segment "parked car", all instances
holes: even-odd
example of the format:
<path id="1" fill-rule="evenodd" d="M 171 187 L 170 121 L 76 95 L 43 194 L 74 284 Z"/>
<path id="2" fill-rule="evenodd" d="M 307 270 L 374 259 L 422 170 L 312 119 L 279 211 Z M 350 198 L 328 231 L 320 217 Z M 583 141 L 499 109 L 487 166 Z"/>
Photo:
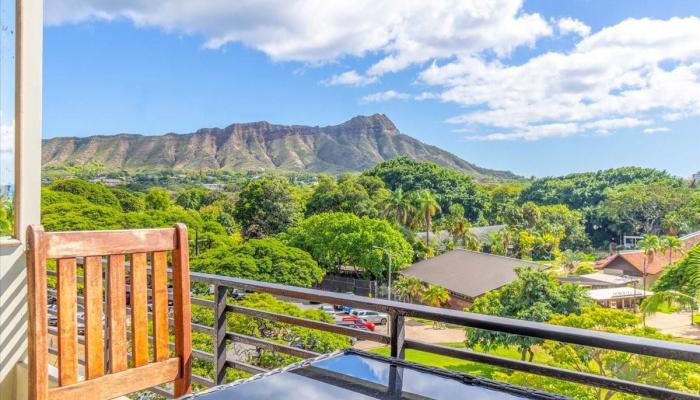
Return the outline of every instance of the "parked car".
<path id="1" fill-rule="evenodd" d="M 371 322 L 375 324 L 382 325 L 387 324 L 388 320 L 388 315 L 384 313 L 380 313 L 375 311 L 365 310 L 352 310 L 349 314 L 366 320 Z"/>
<path id="2" fill-rule="evenodd" d="M 341 304 L 336 304 L 332 307 L 337 311 L 347 312 L 349 313 L 352 309 L 353 308 L 349 306 L 339 305 Z M 354 295 L 354 293 L 352 292 L 345 292 L 344 294 L 350 295 Z"/>
<path id="3" fill-rule="evenodd" d="M 333 316 L 336 314 L 335 307 L 330 305 L 323 305 L 319 307 L 319 309 L 327 313 L 328 315 Z"/>
<path id="4" fill-rule="evenodd" d="M 374 332 L 376 328 L 375 324 L 364 319 L 358 317 L 352 316 L 347 317 L 343 317 L 337 324 L 351 323 L 355 325 L 355 327 L 362 327 Z"/>

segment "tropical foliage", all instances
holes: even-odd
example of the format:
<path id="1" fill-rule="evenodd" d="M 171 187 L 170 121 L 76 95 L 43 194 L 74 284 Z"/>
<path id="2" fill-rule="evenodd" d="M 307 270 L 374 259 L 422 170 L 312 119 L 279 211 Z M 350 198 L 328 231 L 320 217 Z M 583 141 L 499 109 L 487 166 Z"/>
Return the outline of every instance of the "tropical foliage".
<path id="1" fill-rule="evenodd" d="M 525 267 L 516 269 L 517 279 L 511 283 L 498 290 L 492 291 L 476 299 L 468 311 L 472 312 L 546 323 L 554 314 L 580 314 L 589 301 L 584 289 L 578 285 L 568 284 L 559 284 L 554 274 L 544 270 Z M 466 343 L 468 347 L 478 346 L 487 351 L 496 348 L 514 346 L 519 350 L 522 360 L 532 360 L 534 356 L 534 346 L 542 344 L 543 339 L 515 335 L 473 328 L 467 328 L 467 339 Z"/>

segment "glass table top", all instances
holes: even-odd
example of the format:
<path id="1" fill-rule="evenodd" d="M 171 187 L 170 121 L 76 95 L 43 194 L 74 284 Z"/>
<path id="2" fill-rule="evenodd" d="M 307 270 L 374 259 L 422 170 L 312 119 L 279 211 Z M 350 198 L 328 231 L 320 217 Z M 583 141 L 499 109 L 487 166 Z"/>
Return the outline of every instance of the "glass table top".
<path id="1" fill-rule="evenodd" d="M 353 350 L 348 350 L 338 354 L 300 363 L 282 370 L 261 375 L 249 379 L 218 387 L 189 397 L 196 400 L 261 399 L 297 399 L 301 400 L 330 399 L 338 400 L 353 399 L 443 399 L 447 400 L 462 399 L 486 400 L 497 399 L 563 399 L 563 397 L 537 392 L 463 374 L 459 374 L 425 367 Z"/>

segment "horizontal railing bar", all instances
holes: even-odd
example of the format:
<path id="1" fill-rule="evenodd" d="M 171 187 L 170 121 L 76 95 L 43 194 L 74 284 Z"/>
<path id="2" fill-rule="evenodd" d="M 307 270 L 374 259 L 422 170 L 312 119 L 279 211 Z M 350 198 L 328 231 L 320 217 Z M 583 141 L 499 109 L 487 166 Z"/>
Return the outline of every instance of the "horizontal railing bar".
<path id="1" fill-rule="evenodd" d="M 158 387 L 152 387 L 146 390 L 153 393 L 164 397 L 168 399 L 175 399 L 174 395 L 170 392 L 162 388 Z"/>
<path id="2" fill-rule="evenodd" d="M 253 374 L 268 372 L 269 370 L 249 364 L 237 361 L 231 360 L 227 358 L 226 361 L 226 367 L 237 369 L 246 372 Z"/>
<path id="3" fill-rule="evenodd" d="M 373 298 L 368 298 L 352 295 L 334 293 L 313 289 L 294 287 L 245 279 L 220 276 L 195 272 L 191 272 L 191 277 L 194 281 L 261 292 L 307 300 L 336 304 L 341 304 L 411 317 L 421 318 L 475 328 L 552 340 L 569 343 L 683 361 L 700 362 L 700 346 L 696 345 L 589 330 L 466 312 Z"/>
<path id="4" fill-rule="evenodd" d="M 195 297 L 191 297 L 191 304 L 202 306 L 204 307 L 213 308 L 214 304 L 214 302 L 210 300 L 203 299 Z"/>
<path id="5" fill-rule="evenodd" d="M 271 350 L 306 359 L 320 356 L 322 354 L 311 351 L 290 346 L 268 341 L 258 338 L 242 334 L 226 332 L 226 339 L 230 340 L 233 343 L 242 343 Z"/>
<path id="6" fill-rule="evenodd" d="M 390 344 L 390 337 L 387 335 L 345 327 L 329 323 L 269 312 L 251 308 L 233 305 L 227 305 L 226 310 L 229 312 L 234 312 L 254 317 L 266 319 L 295 325 L 339 334 L 386 344 Z"/>
<path id="7" fill-rule="evenodd" d="M 192 374 L 192 382 L 205 386 L 209 388 L 216 386 L 215 382 L 212 380 L 198 375 Z"/>
<path id="8" fill-rule="evenodd" d="M 700 396 L 684 392 L 643 384 L 582 372 L 559 368 L 492 355 L 465 349 L 461 349 L 406 339 L 405 344 L 407 348 L 418 350 L 449 357 L 472 361 L 509 369 L 522 371 L 538 375 L 548 376 L 559 379 L 632 394 L 656 398 L 671 399 L 690 399 L 699 400 Z"/>

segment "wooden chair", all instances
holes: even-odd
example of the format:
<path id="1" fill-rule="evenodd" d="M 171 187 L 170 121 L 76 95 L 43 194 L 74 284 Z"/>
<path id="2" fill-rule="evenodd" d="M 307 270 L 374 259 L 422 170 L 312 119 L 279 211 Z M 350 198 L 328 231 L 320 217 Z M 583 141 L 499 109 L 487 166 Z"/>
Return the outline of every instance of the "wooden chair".
<path id="1" fill-rule="evenodd" d="M 178 223 L 174 228 L 114 231 L 67 232 L 44 232 L 43 226 L 29 226 L 28 231 L 29 359 L 29 398 L 33 400 L 56 399 L 109 399 L 169 382 L 174 382 L 174 395 L 178 397 L 191 392 L 191 321 L 188 243 L 186 226 Z M 49 388 L 48 375 L 48 350 L 47 263 L 49 259 L 56 259 L 57 336 L 58 386 Z M 84 320 L 85 380 L 78 380 L 77 281 L 77 257 L 84 257 Z M 172 252 L 172 274 L 174 321 L 174 357 L 170 355 L 168 319 L 168 252 Z M 150 252 L 153 329 L 153 359 L 149 356 L 148 317 L 148 256 Z M 131 347 L 127 338 L 126 273 L 126 255 L 129 255 L 130 289 Z M 103 289 L 103 257 L 107 257 L 106 290 Z M 103 313 L 106 296 L 107 331 L 105 335 Z M 109 345 L 105 352 L 105 337 Z"/>

